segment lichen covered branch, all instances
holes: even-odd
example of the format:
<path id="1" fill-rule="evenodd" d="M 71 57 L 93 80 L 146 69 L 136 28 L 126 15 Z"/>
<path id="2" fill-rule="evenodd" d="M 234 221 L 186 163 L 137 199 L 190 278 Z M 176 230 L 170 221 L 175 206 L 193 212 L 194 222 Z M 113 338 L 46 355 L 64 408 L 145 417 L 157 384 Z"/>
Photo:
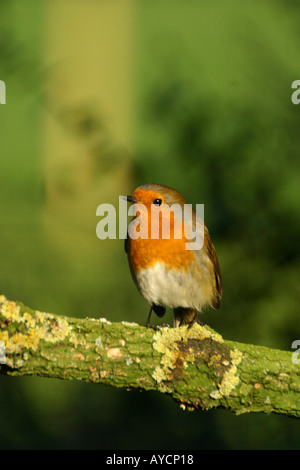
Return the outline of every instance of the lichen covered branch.
<path id="1" fill-rule="evenodd" d="M 171 395 L 185 410 L 198 408 L 206 410 L 221 406 L 231 410 L 238 414 L 248 412 L 275 412 L 300 417 L 300 366 L 292 363 L 292 353 L 256 346 L 226 341 L 217 333 L 208 327 L 196 324 L 190 329 L 185 326 L 178 328 L 162 328 L 156 331 L 128 322 L 112 323 L 102 318 L 96 320 L 89 318 L 81 319 L 55 315 L 30 309 L 20 303 L 7 300 L 4 296 L 0 296 L 0 373 L 10 375 L 29 375 L 103 383 L 118 387 L 135 388 L 157 391 Z"/>

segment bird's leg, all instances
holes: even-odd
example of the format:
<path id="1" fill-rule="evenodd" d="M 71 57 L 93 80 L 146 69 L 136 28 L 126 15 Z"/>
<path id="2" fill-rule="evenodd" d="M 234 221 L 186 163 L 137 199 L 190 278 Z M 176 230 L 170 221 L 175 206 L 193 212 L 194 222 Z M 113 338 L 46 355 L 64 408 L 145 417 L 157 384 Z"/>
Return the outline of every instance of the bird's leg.
<path id="1" fill-rule="evenodd" d="M 145 326 L 148 328 L 153 328 L 151 329 L 157 330 L 161 327 L 168 327 L 170 326 L 166 323 L 162 323 L 158 325 L 152 325 L 150 324 L 150 320 L 153 309 L 153 307 L 155 306 L 151 305 L 150 309 Z"/>
<path id="2" fill-rule="evenodd" d="M 188 325 L 188 329 L 193 328 L 191 327 L 195 324 L 193 323 L 197 323 L 203 326 L 204 324 L 204 322 L 200 320 L 199 316 L 199 312 L 197 311 L 196 310 L 194 316 L 192 320 Z"/>
<path id="3" fill-rule="evenodd" d="M 153 305 L 151 305 L 149 313 L 147 319 L 145 326 L 148 328 L 152 327 L 150 325 L 150 320 L 153 308 Z"/>
<path id="4" fill-rule="evenodd" d="M 178 307 L 173 309 L 174 313 L 174 326 L 175 328 L 181 326 L 187 325 L 189 329 L 193 326 L 193 324 L 197 322 L 201 325 L 205 324 L 200 320 L 198 311 L 192 308 L 188 308 Z"/>

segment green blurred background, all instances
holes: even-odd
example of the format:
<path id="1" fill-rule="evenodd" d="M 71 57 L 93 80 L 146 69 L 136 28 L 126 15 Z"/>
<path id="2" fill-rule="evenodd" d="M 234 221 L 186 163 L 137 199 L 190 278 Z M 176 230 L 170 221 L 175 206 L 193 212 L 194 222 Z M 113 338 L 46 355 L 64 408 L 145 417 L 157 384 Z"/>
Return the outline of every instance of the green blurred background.
<path id="1" fill-rule="evenodd" d="M 206 310 L 202 319 L 228 339 L 290 350 L 293 341 L 300 338 L 299 306 L 300 230 L 299 164 L 300 108 L 291 103 L 291 83 L 299 78 L 300 38 L 300 4 L 294 0 L 250 1 L 116 0 L 111 2 L 90 0 L 0 0 L 0 79 L 5 81 L 7 89 L 6 104 L 0 107 L 0 293 L 40 310 L 73 316 L 106 317 L 112 321 L 129 320 L 144 324 L 148 306 L 136 290 L 129 273 L 122 240 L 98 240 L 96 236 L 96 208 L 101 202 L 117 204 L 119 195 L 128 193 L 140 184 L 156 182 L 172 186 L 184 194 L 189 203 L 205 203 L 205 219 L 218 253 L 224 284 L 224 297 L 220 311 Z M 115 449 L 299 449 L 299 421 L 287 417 L 262 414 L 235 416 L 225 410 L 184 412 L 169 397 L 153 392 L 126 391 L 97 385 L 33 378 L 12 378 L 0 376 L 0 449 L 52 448 Z"/>

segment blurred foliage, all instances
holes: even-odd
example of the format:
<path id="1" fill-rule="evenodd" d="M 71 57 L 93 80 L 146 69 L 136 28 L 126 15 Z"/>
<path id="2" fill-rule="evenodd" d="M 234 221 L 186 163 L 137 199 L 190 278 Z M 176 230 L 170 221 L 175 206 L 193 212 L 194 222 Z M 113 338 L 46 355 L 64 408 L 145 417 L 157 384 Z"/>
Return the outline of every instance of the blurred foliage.
<path id="1" fill-rule="evenodd" d="M 300 34 L 298 26 L 299 4 L 291 1 L 201 2 L 166 1 L 140 2 L 134 6 L 134 23 L 131 17 L 133 58 L 128 68 L 132 77 L 133 109 L 127 112 L 132 121 L 134 152 L 126 150 L 102 109 L 87 99 L 63 101 L 68 88 L 47 95 L 46 80 L 53 86 L 68 83 L 66 74 L 52 81 L 53 65 L 47 55 L 49 45 L 57 33 L 55 29 L 45 32 L 48 1 L 2 0 L 0 6 L 0 78 L 7 84 L 7 104 L 0 107 L 0 254 L 1 258 L 0 291 L 8 297 L 41 310 L 70 315 L 106 316 L 111 320 L 145 321 L 148 307 L 136 290 L 130 277 L 122 240 L 96 240 L 96 207 L 103 202 L 117 203 L 119 194 L 145 183 L 154 182 L 170 185 L 182 192 L 189 203 L 205 203 L 205 220 L 218 253 L 224 284 L 224 298 L 220 312 L 207 309 L 202 319 L 227 338 L 289 350 L 293 341 L 300 338 L 299 305 L 300 232 L 299 163 L 299 108 L 291 103 L 291 82 L 299 77 Z M 220 410 L 206 414 L 184 412 L 167 397 L 154 393 L 144 393 L 34 378 L 14 379 L 0 376 L 0 448 L 190 449 L 299 448 L 299 422 L 285 417 L 258 415 L 236 417 Z M 46 164 L 46 149 L 54 149 L 45 138 L 45 123 L 50 120 L 56 133 L 46 135 L 66 144 L 58 158 L 54 154 Z M 124 111 L 122 102 L 110 104 Z M 96 68 L 100 58 L 92 56 Z M 104 7 L 99 1 L 99 16 Z"/>

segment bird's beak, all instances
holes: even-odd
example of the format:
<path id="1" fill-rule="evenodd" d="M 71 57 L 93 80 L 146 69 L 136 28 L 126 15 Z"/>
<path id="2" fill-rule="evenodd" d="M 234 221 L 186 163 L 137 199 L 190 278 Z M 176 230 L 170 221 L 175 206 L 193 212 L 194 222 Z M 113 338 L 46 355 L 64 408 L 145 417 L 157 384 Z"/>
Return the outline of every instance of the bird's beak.
<path id="1" fill-rule="evenodd" d="M 128 202 L 135 203 L 139 202 L 138 201 L 137 198 L 135 196 L 129 195 L 127 196 L 122 196 L 120 197 Z"/>

